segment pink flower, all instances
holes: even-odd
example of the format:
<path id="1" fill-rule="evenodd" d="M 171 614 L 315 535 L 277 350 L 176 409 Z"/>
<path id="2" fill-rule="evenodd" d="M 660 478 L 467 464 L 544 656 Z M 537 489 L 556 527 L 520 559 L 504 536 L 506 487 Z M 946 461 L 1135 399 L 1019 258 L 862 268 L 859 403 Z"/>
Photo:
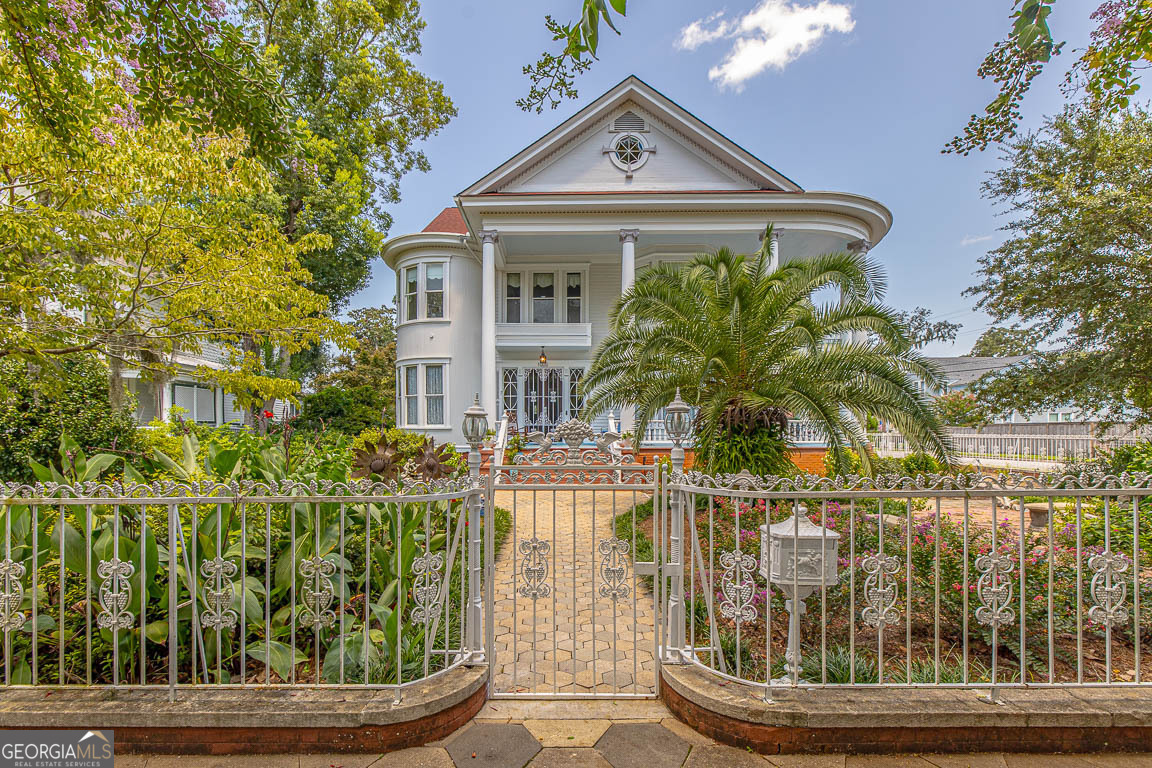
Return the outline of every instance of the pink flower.
<path id="1" fill-rule="evenodd" d="M 116 140 L 113 134 L 98 127 L 94 126 L 92 129 L 92 134 L 97 141 L 108 146 L 115 146 Z"/>

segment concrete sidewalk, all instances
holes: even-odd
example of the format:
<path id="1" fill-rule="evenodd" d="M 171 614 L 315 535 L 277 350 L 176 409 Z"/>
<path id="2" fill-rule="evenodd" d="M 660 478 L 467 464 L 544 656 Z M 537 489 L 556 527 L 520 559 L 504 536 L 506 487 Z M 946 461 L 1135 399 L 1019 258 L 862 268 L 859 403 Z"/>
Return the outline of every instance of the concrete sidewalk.
<path id="1" fill-rule="evenodd" d="M 473 721 L 444 740 L 428 746 L 380 755 L 286 755 L 219 757 L 168 756 L 129 756 L 116 759 L 118 768 L 396 768 L 568 768 L 773 768 L 1072 768 L 1152 768 L 1152 754 L 1106 754 L 1072 755 L 1017 754 L 848 756 L 840 755 L 777 755 L 765 757 L 714 742 L 677 721 L 658 701 L 496 701 L 489 702 Z"/>

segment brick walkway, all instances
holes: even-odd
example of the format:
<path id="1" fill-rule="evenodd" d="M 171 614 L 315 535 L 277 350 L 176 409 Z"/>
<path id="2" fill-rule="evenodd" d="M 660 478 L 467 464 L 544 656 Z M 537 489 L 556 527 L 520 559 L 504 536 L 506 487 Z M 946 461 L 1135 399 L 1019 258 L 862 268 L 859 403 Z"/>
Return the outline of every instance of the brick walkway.
<path id="1" fill-rule="evenodd" d="M 616 600 L 603 596 L 600 543 L 613 537 L 612 518 L 648 498 L 640 492 L 600 490 L 596 491 L 543 487 L 538 490 L 497 492 L 496 505 L 515 512 L 515 525 L 496 560 L 494 582 L 494 692 L 654 694 L 655 611 L 650 591 L 633 573 L 631 551 L 625 558 L 627 569 Z M 547 568 L 535 600 L 520 591 L 530 581 L 525 575 L 521 543 L 534 537 L 548 543 Z"/>

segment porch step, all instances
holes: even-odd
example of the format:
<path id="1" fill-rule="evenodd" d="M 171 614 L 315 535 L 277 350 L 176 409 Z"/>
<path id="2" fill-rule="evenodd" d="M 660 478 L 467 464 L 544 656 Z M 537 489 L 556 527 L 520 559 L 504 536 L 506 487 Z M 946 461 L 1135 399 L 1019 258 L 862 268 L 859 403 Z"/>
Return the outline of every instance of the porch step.
<path id="1" fill-rule="evenodd" d="M 513 700 L 505 699 L 488 701 L 475 716 L 477 720 L 490 720 L 515 721 L 531 719 L 535 720 L 608 719 L 616 721 L 625 720 L 658 721 L 672 716 L 663 702 L 655 699 L 645 700 L 547 700 L 527 699 Z"/>

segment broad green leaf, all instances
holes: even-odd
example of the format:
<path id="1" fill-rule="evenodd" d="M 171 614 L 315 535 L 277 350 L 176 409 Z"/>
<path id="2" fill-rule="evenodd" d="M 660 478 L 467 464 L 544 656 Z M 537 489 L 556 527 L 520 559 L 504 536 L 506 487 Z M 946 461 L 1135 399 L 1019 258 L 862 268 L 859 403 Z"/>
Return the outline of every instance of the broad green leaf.
<path id="1" fill-rule="evenodd" d="M 252 658 L 262 663 L 269 665 L 280 678 L 285 681 L 290 679 L 292 667 L 307 661 L 307 656 L 298 649 L 294 651 L 289 645 L 273 640 L 265 640 L 247 648 L 247 654 Z"/>

